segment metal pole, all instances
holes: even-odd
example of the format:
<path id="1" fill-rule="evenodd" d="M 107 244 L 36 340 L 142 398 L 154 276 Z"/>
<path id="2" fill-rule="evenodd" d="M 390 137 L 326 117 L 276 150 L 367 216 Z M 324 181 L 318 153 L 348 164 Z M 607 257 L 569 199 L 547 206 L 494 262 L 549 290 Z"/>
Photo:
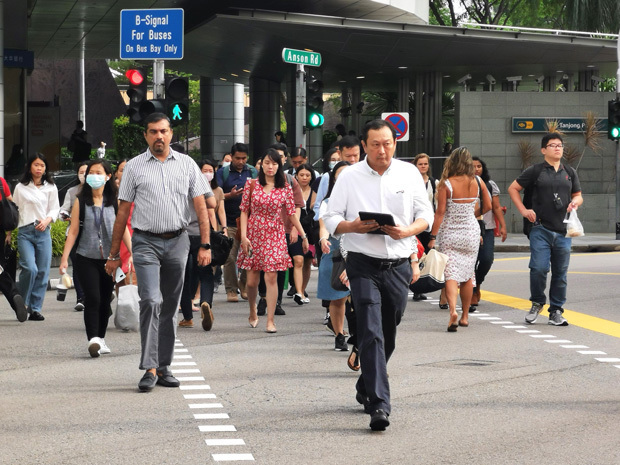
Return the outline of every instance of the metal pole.
<path id="1" fill-rule="evenodd" d="M 82 48 L 80 52 L 79 68 L 78 87 L 78 96 L 79 100 L 78 105 L 78 111 L 77 120 L 84 122 L 84 130 L 86 130 L 85 93 L 85 73 L 84 48 Z"/>
<path id="2" fill-rule="evenodd" d="M 296 125 L 295 130 L 295 138 L 297 145 L 305 148 L 306 146 L 305 130 L 306 120 L 306 99 L 305 72 L 304 65 L 298 64 L 296 72 L 296 88 L 295 97 L 296 99 L 295 114 Z"/>
<path id="3" fill-rule="evenodd" d="M 616 240 L 620 240 L 620 141 L 616 141 L 616 209 Z M 620 99 L 620 31 L 619 34 L 617 48 L 617 52 L 618 66 L 617 70 L 616 93 L 616 97 Z"/>
<path id="4" fill-rule="evenodd" d="M 5 93 L 4 84 L 4 65 L 3 67 L 4 59 L 4 13 L 3 15 L 4 4 L 3 0 L 0 0 L 0 56 L 1 60 L 0 65 L 0 176 L 4 177 L 5 156 L 4 147 L 5 143 L 4 138 L 4 91 Z"/>
<path id="5" fill-rule="evenodd" d="M 153 99 L 160 99 L 164 98 L 164 80 L 165 82 L 164 73 L 164 60 L 158 59 L 153 61 Z"/>

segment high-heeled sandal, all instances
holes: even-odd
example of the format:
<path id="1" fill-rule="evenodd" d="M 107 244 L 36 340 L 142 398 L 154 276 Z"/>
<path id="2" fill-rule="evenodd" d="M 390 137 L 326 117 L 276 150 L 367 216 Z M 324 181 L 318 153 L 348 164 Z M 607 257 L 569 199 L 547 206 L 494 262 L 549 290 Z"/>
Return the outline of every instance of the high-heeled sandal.
<path id="1" fill-rule="evenodd" d="M 443 303 L 439 303 L 439 308 L 443 310 L 445 310 L 449 308 L 449 307 L 448 303 L 442 304 Z"/>

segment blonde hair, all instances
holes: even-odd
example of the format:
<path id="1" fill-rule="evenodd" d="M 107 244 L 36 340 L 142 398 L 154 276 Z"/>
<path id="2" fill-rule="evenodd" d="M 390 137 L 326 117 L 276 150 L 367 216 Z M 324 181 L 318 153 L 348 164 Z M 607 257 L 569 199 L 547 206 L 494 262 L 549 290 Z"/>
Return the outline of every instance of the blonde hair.
<path id="1" fill-rule="evenodd" d="M 458 147 L 452 151 L 449 157 L 444 164 L 442 175 L 439 186 L 443 186 L 445 180 L 451 177 L 465 175 L 471 178 L 475 173 L 471 154 L 466 147 Z"/>

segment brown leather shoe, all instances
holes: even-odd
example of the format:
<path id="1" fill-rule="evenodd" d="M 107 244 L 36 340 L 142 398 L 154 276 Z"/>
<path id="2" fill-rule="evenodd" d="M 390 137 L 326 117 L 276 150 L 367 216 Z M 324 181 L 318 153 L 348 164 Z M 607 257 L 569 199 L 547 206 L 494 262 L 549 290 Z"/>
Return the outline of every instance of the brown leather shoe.
<path id="1" fill-rule="evenodd" d="M 179 322 L 179 327 L 191 328 L 195 325 L 193 325 L 193 320 L 186 320 L 184 319 Z"/>
<path id="2" fill-rule="evenodd" d="M 232 291 L 228 291 L 230 292 L 227 292 L 227 302 L 238 302 L 239 300 L 236 292 Z"/>
<path id="3" fill-rule="evenodd" d="M 214 318 L 210 305 L 206 302 L 201 303 L 202 326 L 204 331 L 210 331 L 212 327 Z"/>

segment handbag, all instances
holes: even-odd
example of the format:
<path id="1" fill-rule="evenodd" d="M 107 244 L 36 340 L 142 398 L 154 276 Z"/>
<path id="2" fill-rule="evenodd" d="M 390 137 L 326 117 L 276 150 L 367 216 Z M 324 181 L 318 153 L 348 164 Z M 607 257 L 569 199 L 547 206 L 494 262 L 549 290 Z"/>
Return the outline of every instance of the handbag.
<path id="1" fill-rule="evenodd" d="M 230 253 L 233 243 L 233 239 L 226 236 L 220 231 L 214 231 L 212 230 L 210 234 L 211 252 L 211 266 L 217 266 L 224 265 Z"/>
<path id="2" fill-rule="evenodd" d="M 332 257 L 332 269 L 330 282 L 333 289 L 339 291 L 349 291 L 348 287 L 344 285 L 340 279 L 342 272 L 346 270 L 345 264 L 345 260 L 341 253 L 339 248 L 333 252 Z"/>
<path id="3" fill-rule="evenodd" d="M 140 325 L 139 321 L 140 311 L 139 303 L 140 299 L 137 285 L 134 285 L 131 277 L 133 273 L 129 273 L 130 279 L 130 284 L 118 288 L 117 295 L 117 306 L 114 318 L 115 327 L 125 332 L 132 331 L 138 331 Z"/>
<path id="4" fill-rule="evenodd" d="M 241 234 L 240 221 L 240 217 L 239 217 L 237 218 L 236 219 L 236 227 L 235 240 L 239 242 L 241 242 Z M 250 183 L 250 187 L 248 205 L 249 203 L 248 215 L 248 219 L 251 211 L 251 198 L 253 189 L 256 182 L 256 180 L 252 180 Z"/>
<path id="5" fill-rule="evenodd" d="M 316 244 L 319 240 L 319 226 L 318 222 L 314 220 L 314 213 L 312 210 L 308 211 L 306 209 L 302 209 L 301 212 L 300 222 L 302 227 L 308 238 L 309 244 Z"/>
<path id="6" fill-rule="evenodd" d="M 409 286 L 410 290 L 417 294 L 434 292 L 445 287 L 445 278 L 444 271 L 449 257 L 445 254 L 441 253 L 434 249 L 430 249 L 428 253 L 419 260 L 420 276 L 418 280 Z"/>
<path id="7" fill-rule="evenodd" d="M 2 217 L 0 222 L 0 226 L 3 231 L 11 231 L 16 228 L 17 228 L 19 220 L 19 209 L 17 205 L 6 197 L 3 186 L 0 184 L 0 190 L 2 191 L 1 212 Z"/>

